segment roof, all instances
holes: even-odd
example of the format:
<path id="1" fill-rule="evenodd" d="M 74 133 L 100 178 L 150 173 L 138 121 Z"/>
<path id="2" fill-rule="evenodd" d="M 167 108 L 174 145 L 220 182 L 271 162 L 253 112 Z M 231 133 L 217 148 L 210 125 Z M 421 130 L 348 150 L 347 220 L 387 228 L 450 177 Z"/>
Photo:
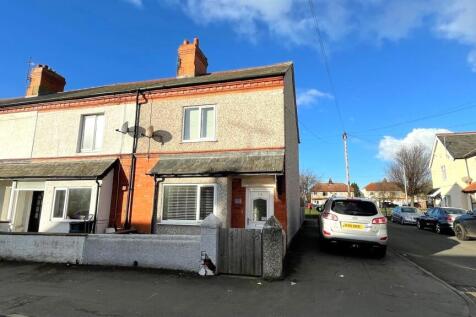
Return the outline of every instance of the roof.
<path id="1" fill-rule="evenodd" d="M 312 187 L 311 192 L 346 192 L 348 191 L 347 184 L 343 183 L 317 183 Z M 353 193 L 354 189 L 351 185 L 351 190 Z"/>
<path id="2" fill-rule="evenodd" d="M 161 155 L 159 162 L 148 173 L 166 177 L 183 176 L 192 176 L 238 174 L 282 174 L 284 171 L 284 150 L 276 151 L 261 151 L 239 152 L 212 153 L 165 155 Z"/>
<path id="3" fill-rule="evenodd" d="M 186 78 L 172 78 L 117 84 L 69 91 L 32 97 L 25 97 L 6 99 L 0 99 L 0 107 L 22 105 L 35 103 L 77 99 L 96 96 L 109 95 L 121 93 L 134 92 L 138 90 L 152 90 L 194 85 L 201 84 L 206 84 L 267 77 L 283 75 L 293 66 L 291 61 L 272 65 L 227 71 L 216 72 L 194 77 Z"/>
<path id="4" fill-rule="evenodd" d="M 365 190 L 370 191 L 401 191 L 401 188 L 395 183 L 393 182 L 383 181 L 381 182 L 376 182 L 370 183 L 366 186 L 364 188 Z"/>
<path id="5" fill-rule="evenodd" d="M 45 162 L 33 162 L 11 163 L 0 163 L 0 179 L 6 179 L 45 178 L 72 179 L 76 178 L 85 179 L 92 179 L 105 177 L 116 161 L 116 159 L 109 159 L 107 160 L 83 160 L 67 161 Z"/>
<path id="6" fill-rule="evenodd" d="M 476 132 L 467 132 L 463 133 L 450 133 L 438 134 L 436 135 L 438 139 L 445 147 L 450 154 L 454 159 L 462 159 L 471 157 L 476 156 Z"/>
<path id="7" fill-rule="evenodd" d="M 462 192 L 467 193 L 475 193 L 476 191 L 476 184 L 475 182 L 471 182 L 473 183 L 470 183 L 467 187 L 462 190 Z"/>

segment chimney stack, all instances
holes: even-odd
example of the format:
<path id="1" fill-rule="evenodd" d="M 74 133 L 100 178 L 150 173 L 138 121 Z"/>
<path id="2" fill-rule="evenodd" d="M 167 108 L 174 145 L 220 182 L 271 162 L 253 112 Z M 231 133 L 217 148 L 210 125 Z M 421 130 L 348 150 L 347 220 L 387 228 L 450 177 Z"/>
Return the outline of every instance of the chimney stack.
<path id="1" fill-rule="evenodd" d="M 189 77 L 193 77 L 203 75 L 207 73 L 207 68 L 208 64 L 206 56 L 202 52 L 199 47 L 199 39 L 195 37 L 192 44 L 187 39 L 179 46 L 178 50 L 178 54 L 177 77 L 180 78 Z"/>
<path id="2" fill-rule="evenodd" d="M 63 92 L 66 83 L 64 78 L 46 65 L 36 65 L 31 71 L 29 79 L 29 84 L 26 92 L 26 96 L 30 97 L 55 93 Z"/>

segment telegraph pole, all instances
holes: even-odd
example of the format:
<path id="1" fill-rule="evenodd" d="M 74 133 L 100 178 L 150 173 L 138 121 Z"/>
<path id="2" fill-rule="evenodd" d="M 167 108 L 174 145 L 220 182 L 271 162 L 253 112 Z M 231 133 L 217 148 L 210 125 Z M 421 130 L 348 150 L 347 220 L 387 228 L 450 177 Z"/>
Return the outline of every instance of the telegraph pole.
<path id="1" fill-rule="evenodd" d="M 348 196 L 350 199 L 351 195 L 350 180 L 349 163 L 348 156 L 347 137 L 347 133 L 345 132 L 343 133 L 344 151 L 345 158 L 346 174 L 347 186 Z"/>

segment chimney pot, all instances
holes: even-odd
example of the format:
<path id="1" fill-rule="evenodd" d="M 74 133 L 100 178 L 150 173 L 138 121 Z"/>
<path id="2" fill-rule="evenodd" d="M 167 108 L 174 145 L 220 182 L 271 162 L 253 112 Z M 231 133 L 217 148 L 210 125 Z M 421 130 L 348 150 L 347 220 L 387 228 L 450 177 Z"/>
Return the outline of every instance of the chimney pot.
<path id="1" fill-rule="evenodd" d="M 202 75 L 207 74 L 208 61 L 206 57 L 203 53 L 199 47 L 199 40 L 196 36 L 191 44 L 187 39 L 178 47 L 178 52 L 177 78 L 189 77 L 193 77 Z"/>
<path id="2" fill-rule="evenodd" d="M 50 94 L 54 93 L 63 92 L 66 82 L 63 76 L 60 75 L 46 65 L 39 64 L 31 70 L 29 77 L 29 84 L 26 93 L 27 97 Z"/>

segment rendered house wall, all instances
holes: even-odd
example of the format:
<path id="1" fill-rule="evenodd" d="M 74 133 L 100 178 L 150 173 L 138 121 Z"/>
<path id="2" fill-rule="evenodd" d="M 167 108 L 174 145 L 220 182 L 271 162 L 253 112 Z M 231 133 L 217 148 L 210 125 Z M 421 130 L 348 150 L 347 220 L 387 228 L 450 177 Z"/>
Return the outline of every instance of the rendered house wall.
<path id="1" fill-rule="evenodd" d="M 431 174 L 432 176 L 433 188 L 440 188 L 441 197 L 449 196 L 451 197 L 450 206 L 460 208 L 469 209 L 471 208 L 469 196 L 461 191 L 468 185 L 464 179 L 468 177 L 468 173 L 475 164 L 475 158 L 468 159 L 468 169 L 464 159 L 458 159 L 454 160 L 440 141 L 437 138 L 431 166 Z M 442 165 L 446 171 L 446 180 L 444 177 L 442 170 Z M 442 206 L 445 206 L 444 202 L 442 202 Z M 472 176 L 470 171 L 470 176 Z"/>
<path id="2" fill-rule="evenodd" d="M 287 238 L 289 243 L 301 226 L 303 219 L 303 215 L 300 208 L 299 189 L 299 140 L 297 122 L 297 116 L 294 89 L 294 75 L 291 68 L 286 74 L 285 79 L 284 101 L 285 113 L 284 111 L 285 125 L 285 153 L 286 157 L 285 162 L 285 188 L 286 198 L 287 220 Z M 284 223 L 282 225 L 286 227 Z"/>

